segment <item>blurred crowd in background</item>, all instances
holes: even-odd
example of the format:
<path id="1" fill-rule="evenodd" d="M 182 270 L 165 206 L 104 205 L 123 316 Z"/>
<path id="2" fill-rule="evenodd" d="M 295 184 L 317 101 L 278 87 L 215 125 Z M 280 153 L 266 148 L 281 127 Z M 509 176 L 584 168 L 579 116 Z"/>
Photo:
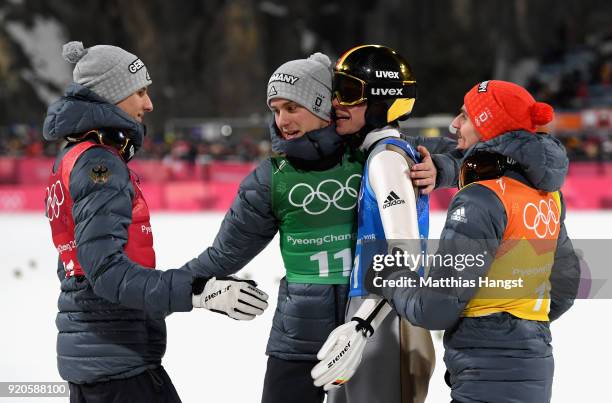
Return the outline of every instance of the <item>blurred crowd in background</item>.
<path id="1" fill-rule="evenodd" d="M 261 137 L 261 130 L 252 129 L 252 136 L 248 133 L 220 138 L 215 140 L 206 140 L 192 135 L 171 133 L 153 133 L 146 136 L 143 146 L 136 156 L 137 159 L 179 160 L 201 163 L 206 163 L 210 161 L 226 161 L 247 162 L 256 161 L 270 155 L 271 147 L 269 139 Z M 50 143 L 43 140 L 40 126 L 20 124 L 15 125 L 0 128 L 0 156 L 15 157 L 54 157 L 62 143 Z"/>
<path id="2" fill-rule="evenodd" d="M 449 73 L 438 75 L 431 66 L 442 68 L 447 63 L 428 59 L 428 53 L 419 53 L 419 35 L 426 35 L 433 43 L 445 41 L 444 30 L 432 31 L 414 24 L 409 27 L 413 35 L 406 35 L 404 42 L 419 55 L 413 66 L 419 78 L 420 99 L 417 103 L 416 117 L 434 113 L 445 113 L 452 120 L 452 109 L 447 104 L 457 105 L 458 93 L 463 93 L 475 82 L 472 77 L 508 79 L 527 86 L 537 100 L 550 103 L 562 118 L 550 131 L 566 145 L 571 161 L 612 161 L 612 28 L 584 28 L 578 21 L 599 21 L 595 11 L 591 17 L 570 16 L 572 7 L 583 9 L 579 3 L 569 1 L 558 17 L 560 30 L 549 29 L 537 32 L 551 32 L 551 39 L 525 35 L 509 36 L 504 32 L 535 30 L 531 25 L 542 22 L 530 17 L 547 12 L 531 2 L 529 10 L 520 0 L 511 3 L 502 3 L 517 19 L 508 26 L 492 27 L 492 35 L 503 34 L 492 47 L 495 53 L 495 60 L 486 60 L 490 77 L 483 77 L 482 66 L 472 63 L 474 58 L 458 57 L 462 61 Z M 157 111 L 149 120 L 149 133 L 137 158 L 170 162 L 181 161 L 203 164 L 213 161 L 253 162 L 266 157 L 271 153 L 269 122 L 271 116 L 265 112 L 264 95 L 243 97 L 250 101 L 257 101 L 258 108 L 239 108 L 250 117 L 226 118 L 234 115 L 229 98 L 236 103 L 243 102 L 221 91 L 227 86 L 214 90 L 215 81 L 204 84 L 184 82 L 194 88 L 202 86 L 211 91 L 195 100 L 179 94 L 181 82 L 197 76 L 185 73 L 178 77 L 168 73 L 167 83 L 178 78 L 175 87 L 152 85 L 152 97 Z M 322 50 L 335 57 L 333 49 L 344 47 L 325 37 L 325 28 L 315 24 L 323 17 L 314 15 L 290 1 L 285 11 L 268 7 L 272 3 L 242 0 L 243 8 L 222 7 L 225 13 L 218 16 L 236 25 L 233 30 L 244 26 L 232 19 L 232 13 L 243 12 L 253 19 L 253 37 L 263 41 L 268 33 L 278 31 L 277 22 L 290 18 L 307 22 L 313 31 L 293 33 L 300 41 L 302 56 L 313 50 Z M 0 157 L 53 157 L 62 145 L 43 142 L 41 131 L 43 115 L 41 110 L 40 121 L 33 121 L 29 118 L 0 120 Z M 459 23 L 452 25 L 458 34 L 477 35 L 491 25 L 481 18 L 470 17 L 468 4 L 450 0 L 444 3 L 454 12 L 444 13 L 425 2 L 413 1 L 409 10 L 431 17 L 433 22 L 448 18 Z M 67 29 L 84 32 L 60 6 L 47 7 L 29 0 L 21 8 L 61 18 Z M 265 87 L 267 66 L 254 69 L 242 69 L 237 79 L 244 76 L 253 95 Z M 391 19 L 395 3 L 381 0 L 371 4 L 372 12 Z M 218 117 L 211 119 L 181 121 L 195 104 L 201 104 L 205 115 Z M 276 42 L 265 42 L 271 50 L 265 58 L 267 64 L 277 67 L 279 57 L 286 57 L 271 51 L 282 45 Z M 413 131 L 420 135 L 449 135 L 446 127 L 422 127 Z M 344 9 L 341 0 L 323 14 L 331 19 Z M 231 37 L 225 32 L 225 40 L 232 40 L 230 49 L 245 42 L 243 36 Z M 152 19 L 159 18 L 152 12 L 178 12 L 175 8 L 160 11 L 150 4 L 146 8 Z M 17 20 L 26 15 L 15 5 L 7 13 Z M 451 53 L 470 50 L 458 43 L 445 57 L 453 57 Z M 368 36 L 392 37 L 394 31 L 380 33 L 370 32 Z M 357 20 L 345 29 L 346 36 L 360 25 Z M 204 109 L 207 103 L 221 106 L 221 113 L 215 113 L 213 108 Z M 7 112 L 14 115 L 21 109 L 9 110 L 14 101 L 6 100 Z M 153 47 L 143 54 L 144 60 L 153 59 Z M 112 27 L 115 19 L 105 17 L 101 23 Z M 522 56 L 508 64 L 508 53 Z M 157 38 L 154 30 L 148 35 L 160 41 L 165 37 Z M 227 66 L 241 66 L 241 62 L 232 62 Z M 100 7 L 118 7 L 101 2 Z M 210 12 L 196 7 L 192 12 Z M 462 31 L 462 24 L 472 29 Z M 572 113 L 573 123 L 567 124 Z M 179 100 L 183 106 L 176 110 Z"/>
<path id="3" fill-rule="evenodd" d="M 557 112 L 579 112 L 590 109 L 612 109 L 612 38 L 605 38 L 593 46 L 582 45 L 565 53 L 548 55 L 539 64 L 539 68 L 528 81 L 528 88 L 537 100 L 552 104 Z M 269 155 L 271 151 L 269 136 L 268 118 L 259 117 L 251 127 L 228 134 L 220 130 L 218 134 L 206 135 L 200 124 L 149 134 L 137 158 L 169 161 L 178 160 L 204 164 L 211 161 L 256 161 Z M 609 117 L 611 112 L 589 126 L 573 131 L 552 132 L 566 145 L 571 161 L 612 161 L 612 121 Z M 17 124 L 0 127 L 0 155 L 18 157 L 54 156 L 60 144 L 47 143 L 42 140 L 40 125 Z M 415 130 L 415 134 L 430 134 L 429 128 Z M 434 132 L 445 134 L 445 127 Z"/>

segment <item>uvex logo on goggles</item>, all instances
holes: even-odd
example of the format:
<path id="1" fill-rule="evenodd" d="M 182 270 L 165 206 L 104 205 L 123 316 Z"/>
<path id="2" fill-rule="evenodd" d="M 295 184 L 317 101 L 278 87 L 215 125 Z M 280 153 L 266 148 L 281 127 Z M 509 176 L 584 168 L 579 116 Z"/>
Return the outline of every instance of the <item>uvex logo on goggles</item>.
<path id="1" fill-rule="evenodd" d="M 370 95 L 377 96 L 403 96 L 404 94 L 403 92 L 404 88 L 385 88 L 371 87 L 370 90 Z"/>
<path id="2" fill-rule="evenodd" d="M 366 86 L 368 95 L 375 98 L 416 98 L 416 82 L 402 81 L 404 82 L 384 83 L 371 83 Z"/>
<path id="3" fill-rule="evenodd" d="M 333 91 L 334 95 L 340 104 L 346 106 L 356 105 L 365 101 L 369 98 L 416 98 L 416 82 L 412 81 L 401 81 L 389 83 L 375 83 L 369 84 L 358 78 L 342 72 L 334 72 Z"/>

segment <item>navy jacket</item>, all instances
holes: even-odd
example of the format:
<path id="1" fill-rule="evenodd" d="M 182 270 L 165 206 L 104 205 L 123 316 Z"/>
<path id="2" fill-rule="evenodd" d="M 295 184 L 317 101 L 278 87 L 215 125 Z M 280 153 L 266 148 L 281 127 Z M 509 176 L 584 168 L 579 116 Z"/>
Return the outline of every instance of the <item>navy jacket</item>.
<path id="1" fill-rule="evenodd" d="M 231 207 L 225 216 L 213 244 L 184 267 L 197 275 L 205 277 L 230 275 L 240 270 L 269 244 L 279 230 L 279 218 L 273 213 L 271 192 L 272 166 L 269 158 L 259 164 L 254 171 L 243 180 Z M 266 351 L 268 355 L 287 360 L 316 360 L 316 354 L 332 330 L 344 322 L 344 312 L 348 296 L 348 285 L 328 285 L 288 283 L 283 279 L 279 287 L 278 302 Z M 343 141 L 335 132 L 335 127 L 331 126 L 308 134 L 312 139 L 289 144 L 277 136 L 272 125 L 271 134 L 274 151 L 283 152 L 295 166 L 301 169 L 300 163 L 307 165 L 306 169 L 315 169 L 320 157 L 312 148 L 312 141 L 320 141 L 320 147 L 330 151 L 328 156 L 333 157 L 335 143 L 343 147 Z M 450 186 L 456 182 L 458 162 L 441 154 L 452 151 L 457 144 L 452 139 L 440 138 L 405 137 L 414 146 L 423 145 L 428 148 L 438 169 L 437 185 L 441 187 Z"/>
<path id="2" fill-rule="evenodd" d="M 86 276 L 66 278 L 60 261 L 57 270 L 61 286 L 56 323 L 59 332 L 57 344 L 59 372 L 63 379 L 75 383 L 90 383 L 130 377 L 160 365 L 166 344 L 165 316 L 171 312 L 192 310 L 191 285 L 193 277 L 188 271 L 172 270 L 163 271 L 146 269 L 129 260 L 124 252 L 128 234 L 127 229 L 131 222 L 134 191 L 126 163 L 114 153 L 99 147 L 94 147 L 83 153 L 76 163 L 70 175 L 70 194 L 74 203 L 72 211 L 75 225 L 75 237 L 78 249 L 78 258 Z M 109 104 L 85 87 L 73 83 L 62 98 L 50 106 L 44 124 L 44 137 L 48 140 L 60 140 L 68 135 L 82 133 L 88 130 L 102 127 L 123 129 L 142 140 L 143 127 L 114 105 Z M 105 184 L 94 183 L 89 177 L 90 170 L 98 165 L 105 165 L 111 174 Z M 66 147 L 58 156 L 54 169 L 65 155 Z"/>
<path id="3" fill-rule="evenodd" d="M 507 217 L 503 205 L 493 191 L 476 183 L 459 192 L 450 205 L 445 225 L 440 238 L 441 247 L 436 253 L 441 255 L 474 252 L 474 256 L 487 250 L 486 264 L 480 270 L 466 270 L 460 274 L 466 280 L 473 278 L 478 285 L 478 277 L 485 276 L 492 262 L 507 224 Z M 548 135 L 536 135 L 526 132 L 510 132 L 486 142 L 479 143 L 467 151 L 466 157 L 476 152 L 486 151 L 495 152 L 513 159 L 520 165 L 521 170 L 508 172 L 507 176 L 520 181 L 533 188 L 548 192 L 559 190 L 566 176 L 569 164 L 564 147 L 556 138 Z M 382 289 L 382 293 L 398 312 L 415 325 L 430 329 L 449 329 L 457 323 L 464 308 L 476 292 L 478 288 L 448 288 L 442 293 L 439 288 L 389 287 Z M 579 264 L 564 225 L 565 207 L 562 199 L 562 207 L 559 234 L 551 276 L 551 309 L 549 315 L 550 321 L 554 320 L 570 308 L 576 295 L 579 281 Z M 393 279 L 408 275 L 416 276 L 403 270 L 386 270 L 382 277 Z M 434 278 L 448 278 L 450 269 L 438 268 L 434 266 L 429 275 Z M 452 214 L 460 209 L 464 219 L 458 220 Z"/>

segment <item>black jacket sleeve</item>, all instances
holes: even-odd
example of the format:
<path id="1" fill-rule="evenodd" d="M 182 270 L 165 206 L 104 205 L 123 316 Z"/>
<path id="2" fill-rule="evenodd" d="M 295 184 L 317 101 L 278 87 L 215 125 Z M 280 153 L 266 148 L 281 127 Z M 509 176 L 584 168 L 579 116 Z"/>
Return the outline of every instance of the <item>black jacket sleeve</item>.
<path id="1" fill-rule="evenodd" d="M 261 162 L 254 171 L 241 182 L 237 195 L 225 216 L 212 246 L 208 248 L 198 256 L 182 267 L 198 276 L 207 277 L 223 277 L 235 273 L 241 269 L 264 249 L 274 237 L 278 230 L 278 221 L 273 213 L 271 201 L 271 184 L 272 168 L 270 158 Z"/>
<path id="2" fill-rule="evenodd" d="M 450 328 L 456 323 L 466 305 L 478 290 L 479 278 L 486 276 L 502 238 L 507 222 L 505 210 L 501 202 L 493 192 L 486 187 L 475 184 L 460 191 L 451 203 L 436 255 L 444 256 L 473 255 L 483 255 L 483 265 L 461 270 L 457 267 L 442 266 L 435 260 L 428 277 L 435 281 L 449 281 L 453 278 L 457 281 L 473 281 L 474 287 L 430 287 L 426 286 L 406 287 L 382 287 L 382 294 L 394 307 L 399 314 L 409 320 L 412 324 L 433 330 Z M 418 285 L 419 279 L 417 273 L 407 270 L 398 270 L 390 269 L 383 271 L 382 278 L 389 280 L 396 280 L 402 277 L 412 277 Z"/>
<path id="3" fill-rule="evenodd" d="M 128 227 L 131 222 L 134 191 L 126 164 L 116 155 L 102 147 L 94 147 L 83 153 L 73 168 L 70 178 L 70 193 L 74 203 L 72 211 L 75 227 L 75 237 L 78 249 L 77 257 L 95 294 L 107 300 L 130 308 L 153 312 L 164 312 L 187 311 L 192 310 L 191 295 L 192 274 L 178 270 L 163 271 L 147 269 L 130 260 L 123 251 L 128 239 Z M 110 175 L 106 182 L 94 182 L 90 175 L 93 169 L 100 166 L 106 167 Z"/>
<path id="4" fill-rule="evenodd" d="M 444 153 L 432 154 L 432 158 L 437 169 L 436 188 L 446 188 L 457 187 L 459 174 L 464 153 L 462 150 L 454 149 Z"/>
<path id="5" fill-rule="evenodd" d="M 580 265 L 571 241 L 567 234 L 564 222 L 566 211 L 564 203 L 562 199 L 562 208 L 560 221 L 561 225 L 555 254 L 555 258 L 550 277 L 551 287 L 551 304 L 549 314 L 550 321 L 557 319 L 571 307 L 577 294 L 580 280 Z"/>
<path id="6" fill-rule="evenodd" d="M 407 136 L 404 132 L 401 136 L 414 147 L 423 146 L 427 148 L 431 155 L 437 170 L 436 181 L 436 188 L 457 187 L 457 180 L 463 156 L 463 151 L 456 149 L 457 141 L 446 137 L 435 137 Z"/>

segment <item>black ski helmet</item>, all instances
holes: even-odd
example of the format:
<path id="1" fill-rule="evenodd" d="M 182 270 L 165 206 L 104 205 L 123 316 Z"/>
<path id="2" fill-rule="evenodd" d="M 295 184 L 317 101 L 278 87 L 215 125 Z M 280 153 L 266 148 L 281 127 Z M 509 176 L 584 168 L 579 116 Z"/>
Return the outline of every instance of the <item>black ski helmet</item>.
<path id="1" fill-rule="evenodd" d="M 379 128 L 396 121 L 406 119 L 411 112 L 417 96 L 415 79 L 410 66 L 406 60 L 391 48 L 380 45 L 361 45 L 353 48 L 345 52 L 338 60 L 334 69 L 333 95 L 341 105 L 354 105 L 367 101 L 368 105 L 365 116 L 367 125 L 371 128 Z"/>

